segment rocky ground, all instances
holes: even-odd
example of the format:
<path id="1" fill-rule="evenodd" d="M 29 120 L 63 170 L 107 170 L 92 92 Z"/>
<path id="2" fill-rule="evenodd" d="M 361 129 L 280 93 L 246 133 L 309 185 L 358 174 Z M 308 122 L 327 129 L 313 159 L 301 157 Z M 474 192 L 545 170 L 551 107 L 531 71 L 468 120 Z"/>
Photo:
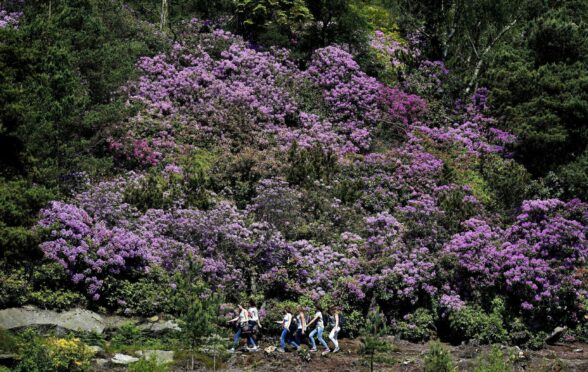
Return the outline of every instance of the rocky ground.
<path id="1" fill-rule="evenodd" d="M 358 353 L 360 345 L 358 341 L 352 340 L 341 340 L 342 353 L 323 355 L 312 353 L 300 353 L 292 352 L 284 354 L 260 352 L 254 353 L 237 353 L 230 358 L 224 366 L 227 370 L 234 371 L 246 370 L 265 371 L 369 371 L 367 361 Z M 516 371 L 588 371 L 588 344 L 558 344 L 539 351 L 529 351 L 516 348 L 504 348 L 505 355 L 511 355 L 516 361 Z M 391 340 L 394 346 L 393 351 L 377 357 L 373 370 L 382 371 L 422 371 L 423 357 L 428 349 L 428 345 L 411 343 L 403 341 Z M 477 358 L 481 355 L 490 351 L 491 346 L 481 346 L 465 345 L 457 346 L 445 345 L 451 352 L 459 371 L 472 371 Z"/>

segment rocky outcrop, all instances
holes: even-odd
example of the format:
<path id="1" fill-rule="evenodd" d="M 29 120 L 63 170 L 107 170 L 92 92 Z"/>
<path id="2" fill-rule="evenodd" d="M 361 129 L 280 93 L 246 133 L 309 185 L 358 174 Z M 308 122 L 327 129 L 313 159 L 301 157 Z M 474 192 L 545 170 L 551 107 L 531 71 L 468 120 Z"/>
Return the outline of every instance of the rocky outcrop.
<path id="1" fill-rule="evenodd" d="M 139 358 L 119 353 L 118 353 L 114 355 L 114 356 L 111 360 L 112 363 L 122 365 L 126 365 L 139 361 Z"/>
<path id="2" fill-rule="evenodd" d="M 158 317 L 153 317 L 145 320 L 134 318 L 127 318 L 119 316 L 102 315 L 89 310 L 77 308 L 62 312 L 41 309 L 31 306 L 27 306 L 19 308 L 12 308 L 0 310 L 0 328 L 9 329 L 15 329 L 34 326 L 55 327 L 71 331 L 81 331 L 94 332 L 101 334 L 106 330 L 119 328 L 122 324 L 129 321 L 137 324 L 139 329 L 147 333 L 158 334 L 168 331 L 178 331 L 180 328 L 177 323 L 171 320 L 163 320 Z"/>
<path id="3" fill-rule="evenodd" d="M 0 310 L 0 327 L 7 329 L 13 329 L 32 326 L 55 326 L 74 331 L 83 331 L 94 332 L 101 334 L 108 324 L 103 317 L 98 314 L 88 310 L 80 309 L 75 309 L 63 312 L 57 312 L 49 310 L 44 310 L 33 307 L 24 307 L 22 308 L 13 308 Z"/>

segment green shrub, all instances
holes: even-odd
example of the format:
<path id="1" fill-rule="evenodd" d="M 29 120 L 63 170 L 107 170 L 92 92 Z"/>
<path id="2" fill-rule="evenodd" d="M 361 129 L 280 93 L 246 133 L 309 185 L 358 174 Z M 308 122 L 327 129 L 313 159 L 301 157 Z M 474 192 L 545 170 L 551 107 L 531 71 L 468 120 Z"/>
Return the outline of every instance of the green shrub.
<path id="1" fill-rule="evenodd" d="M 371 310 L 364 322 L 364 326 L 361 333 L 362 334 L 361 341 L 361 347 L 360 352 L 365 355 L 370 367 L 370 371 L 374 371 L 374 359 L 377 353 L 389 351 L 391 347 L 390 343 L 381 337 L 388 335 L 388 329 L 384 315 L 380 312 L 379 308 Z"/>
<path id="2" fill-rule="evenodd" d="M 540 332 L 533 333 L 529 340 L 526 344 L 526 347 L 533 350 L 539 350 L 545 347 L 545 339 L 546 339 L 548 335 L 547 333 L 543 331 L 538 331 Z"/>
<path id="3" fill-rule="evenodd" d="M 405 321 L 398 322 L 397 330 L 402 339 L 415 342 L 427 341 L 434 334 L 435 328 L 435 319 L 432 312 L 424 308 L 419 308 L 414 313 L 404 316 Z"/>
<path id="4" fill-rule="evenodd" d="M 133 363 L 128 367 L 127 372 L 166 372 L 170 370 L 165 363 L 159 363 L 155 356 L 156 355 L 151 355 L 148 359 L 142 358 L 137 362 Z"/>
<path id="5" fill-rule="evenodd" d="M 11 333 L 6 330 L 2 328 L 0 328 L 0 351 L 11 352 L 17 351 L 16 350 L 18 345 L 17 340 Z"/>
<path id="6" fill-rule="evenodd" d="M 17 270 L 9 272 L 4 270 L 0 270 L 0 308 L 4 308 L 16 306 L 20 306 L 26 303 L 28 299 L 28 294 L 32 291 L 32 286 L 26 278 L 23 267 Z"/>
<path id="7" fill-rule="evenodd" d="M 62 310 L 73 308 L 76 304 L 84 303 L 86 300 L 85 296 L 80 293 L 67 290 L 51 289 L 43 289 L 43 290 L 31 292 L 29 302 L 42 308 Z"/>
<path id="8" fill-rule="evenodd" d="M 454 312 L 449 315 L 449 324 L 453 338 L 457 341 L 475 339 L 482 343 L 501 343 L 507 340 L 508 334 L 503 323 L 502 314 L 504 303 L 500 300 L 495 300 L 494 304 L 495 306 L 492 313 L 488 314 L 476 307 L 465 306 L 461 311 Z"/>
<path id="9" fill-rule="evenodd" d="M 441 343 L 437 342 L 432 342 L 428 351 L 425 355 L 424 362 L 424 372 L 452 372 L 456 370 L 454 366 L 452 358 L 450 353 Z"/>
<path id="10" fill-rule="evenodd" d="M 342 327 L 342 333 L 352 338 L 356 337 L 361 334 L 363 326 L 365 325 L 366 320 L 364 315 L 359 311 L 355 310 L 348 312 L 344 310 L 343 314 L 346 318 L 346 322 L 344 327 Z"/>
<path id="11" fill-rule="evenodd" d="M 502 352 L 498 346 L 493 346 L 489 353 L 484 354 L 477 359 L 475 368 L 474 369 L 475 372 L 503 372 L 514 371 L 514 365 L 511 359 Z"/>
<path id="12" fill-rule="evenodd" d="M 157 268 L 153 268 L 148 275 L 134 280 L 119 280 L 112 278 L 108 278 L 105 283 L 106 290 L 104 296 L 109 307 L 120 312 L 124 311 L 125 315 L 131 315 L 150 316 L 160 313 L 168 313 L 175 314 L 178 309 L 174 308 L 173 299 L 177 292 L 172 289 L 172 279 L 163 269 Z M 124 303 L 119 302 L 120 299 L 124 299 Z"/>
<path id="13" fill-rule="evenodd" d="M 131 322 L 124 322 L 121 326 L 116 332 L 113 336 L 111 340 L 111 345 L 115 348 L 141 343 L 144 339 L 140 329 Z"/>
<path id="14" fill-rule="evenodd" d="M 90 367 L 90 361 L 93 353 L 80 339 L 74 338 L 59 338 L 51 337 L 47 339 L 43 339 L 37 336 L 33 330 L 29 329 L 19 335 L 18 344 L 18 350 L 19 360 L 14 370 L 18 372 L 43 372 L 48 371 L 64 372 L 87 371 Z"/>

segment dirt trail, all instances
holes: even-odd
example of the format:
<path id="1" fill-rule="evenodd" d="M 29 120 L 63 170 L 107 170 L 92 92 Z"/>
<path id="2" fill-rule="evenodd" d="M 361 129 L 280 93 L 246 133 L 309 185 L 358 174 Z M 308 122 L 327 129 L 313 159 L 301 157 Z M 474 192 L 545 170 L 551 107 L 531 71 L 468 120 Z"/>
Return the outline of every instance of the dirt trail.
<path id="1" fill-rule="evenodd" d="M 345 372 L 369 370 L 366 361 L 359 353 L 360 342 L 356 340 L 340 340 L 342 352 L 323 356 L 318 353 L 299 353 L 291 351 L 284 354 L 275 352 L 269 354 L 263 351 L 255 353 L 239 352 L 234 354 L 225 366 L 228 371 L 333 371 Z M 539 351 L 522 350 L 515 348 L 504 348 L 504 354 L 513 354 L 516 359 L 516 371 L 588 371 L 588 344 L 573 344 L 558 344 Z M 375 371 L 421 371 L 423 356 L 428 349 L 428 345 L 411 343 L 403 341 L 391 341 L 394 346 L 393 351 L 379 356 L 374 366 Z M 455 346 L 445 345 L 451 352 L 459 371 L 472 371 L 477 358 L 491 349 L 488 345 L 481 346 L 467 345 Z M 261 347 L 266 347 L 271 344 L 266 342 Z"/>

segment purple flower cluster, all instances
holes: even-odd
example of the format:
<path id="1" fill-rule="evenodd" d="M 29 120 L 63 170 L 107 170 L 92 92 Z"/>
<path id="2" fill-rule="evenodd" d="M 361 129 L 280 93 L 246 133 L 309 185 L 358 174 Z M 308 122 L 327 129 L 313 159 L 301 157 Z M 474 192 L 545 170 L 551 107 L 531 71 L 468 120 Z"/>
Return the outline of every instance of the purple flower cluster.
<path id="1" fill-rule="evenodd" d="M 555 199 L 525 201 L 522 206 L 521 213 L 513 224 L 504 230 L 493 228 L 484 221 L 474 219 L 464 222 L 465 231 L 454 236 L 444 247 L 444 252 L 457 259 L 456 285 L 460 287 L 460 293 L 468 298 L 474 294 L 489 290 L 503 291 L 520 304 L 521 309 L 529 311 L 538 308 L 550 312 L 567 305 L 561 302 L 573 299 L 576 307 L 585 294 L 583 284 L 575 274 L 586 262 L 588 247 L 586 220 L 587 205 L 576 200 L 565 203 Z M 579 217 L 575 216 L 578 210 L 583 210 L 584 216 Z M 567 308 L 572 315 L 579 308 Z"/>
<path id="2" fill-rule="evenodd" d="M 141 58 L 137 66 L 142 73 L 138 81 L 128 86 L 130 102 L 143 104 L 145 109 L 114 133 L 110 139 L 110 149 L 123 157 L 148 165 L 156 164 L 171 153 L 184 152 L 197 143 L 234 147 L 247 145 L 264 147 L 276 140 L 282 149 L 288 149 L 295 141 L 302 149 L 320 145 L 326 150 L 340 155 L 367 151 L 371 144 L 371 130 L 379 123 L 396 121 L 405 124 L 412 121 L 427 108 L 424 101 L 413 95 L 407 95 L 397 90 L 386 90 L 383 84 L 363 73 L 351 55 L 340 48 L 332 46 L 317 50 L 307 70 L 301 72 L 289 58 L 285 49 L 262 52 L 249 48 L 241 38 L 221 30 L 206 33 L 198 32 L 199 21 L 194 21 L 170 53 Z M 299 92 L 312 89 L 319 93 L 318 101 L 311 102 L 314 107 L 308 107 Z"/>
<path id="3" fill-rule="evenodd" d="M 0 8 L 0 29 L 2 29 L 10 27 L 14 28 L 18 28 L 19 20 L 23 15 L 23 13 L 19 11 L 20 12 L 11 12 L 4 9 Z"/>

